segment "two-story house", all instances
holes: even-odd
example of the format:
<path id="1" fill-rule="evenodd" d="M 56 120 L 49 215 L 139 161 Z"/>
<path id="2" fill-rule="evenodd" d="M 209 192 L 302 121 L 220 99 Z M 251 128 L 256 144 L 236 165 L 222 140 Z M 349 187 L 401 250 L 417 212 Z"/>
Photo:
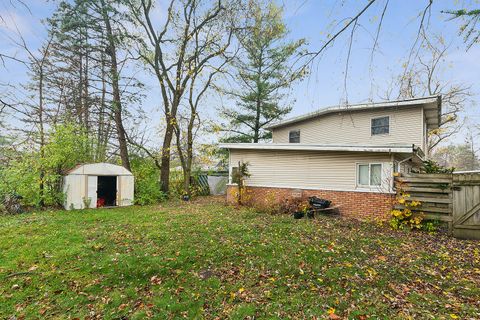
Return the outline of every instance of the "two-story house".
<path id="1" fill-rule="evenodd" d="M 428 97 L 397 101 L 330 107 L 273 124 L 267 129 L 272 131 L 273 143 L 235 143 L 221 144 L 221 147 L 229 150 L 229 166 L 230 176 L 240 162 L 247 162 L 251 176 L 246 181 L 252 201 L 269 206 L 265 201 L 267 193 L 275 196 L 276 201 L 295 196 L 304 197 L 314 195 L 332 200 L 336 205 L 340 205 L 344 214 L 359 216 L 384 216 L 385 212 L 389 209 L 393 192 L 393 172 L 407 172 L 421 165 L 426 153 L 428 132 L 439 127 L 441 110 L 441 96 Z M 227 195 L 228 201 L 233 201 L 235 186 L 230 179 Z"/>

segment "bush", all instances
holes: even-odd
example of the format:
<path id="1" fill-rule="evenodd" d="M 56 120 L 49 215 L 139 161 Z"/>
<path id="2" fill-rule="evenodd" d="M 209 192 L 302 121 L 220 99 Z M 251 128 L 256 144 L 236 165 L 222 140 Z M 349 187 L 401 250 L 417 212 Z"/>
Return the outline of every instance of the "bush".
<path id="1" fill-rule="evenodd" d="M 134 204 L 147 205 L 157 203 L 166 200 L 166 195 L 160 189 L 160 180 L 159 182 L 160 172 L 151 159 L 142 158 L 133 156 L 135 157 L 131 157 L 131 168 L 135 178 L 135 197 Z"/>
<path id="2" fill-rule="evenodd" d="M 42 204 L 46 206 L 57 206 L 63 204 L 62 177 L 66 170 L 71 168 L 80 163 L 88 162 L 93 160 L 93 141 L 82 128 L 74 124 L 65 124 L 53 127 L 48 134 L 48 138 L 46 144 L 42 150 L 35 150 L 25 151 L 18 154 L 16 159 L 9 162 L 8 166 L 0 170 L 0 196 L 5 196 L 7 194 L 17 194 L 22 196 L 21 203 L 26 206 L 38 206 Z"/>
<path id="3" fill-rule="evenodd" d="M 452 173 L 455 169 L 456 168 L 447 168 L 440 165 L 436 162 L 433 160 L 425 160 L 427 161 L 423 161 L 423 168 L 425 173 L 429 173 L 448 174 Z"/>
<path id="4" fill-rule="evenodd" d="M 421 203 L 417 201 L 413 201 L 409 200 L 410 195 L 404 192 L 400 186 L 395 199 L 395 203 L 403 206 L 403 209 L 394 209 L 389 213 L 391 214 L 390 225 L 393 229 L 398 230 L 402 230 L 408 228 L 412 230 L 415 229 L 422 229 L 423 213 L 419 213 L 413 214 L 412 209 L 421 205 Z"/>

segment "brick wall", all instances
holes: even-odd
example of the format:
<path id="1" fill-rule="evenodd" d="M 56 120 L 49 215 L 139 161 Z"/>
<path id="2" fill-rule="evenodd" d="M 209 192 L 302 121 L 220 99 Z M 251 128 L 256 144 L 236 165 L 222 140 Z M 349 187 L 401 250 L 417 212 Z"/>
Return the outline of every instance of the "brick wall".
<path id="1" fill-rule="evenodd" d="M 375 219 L 386 220 L 391 209 L 392 205 L 393 195 L 384 193 L 362 192 L 341 191 L 319 190 L 308 190 L 285 188 L 263 187 L 247 187 L 247 192 L 246 199 L 249 205 L 261 207 L 266 207 L 271 206 L 272 202 L 280 203 L 286 199 L 300 198 L 306 200 L 311 196 L 315 196 L 332 201 L 332 205 L 341 205 L 340 214 L 364 220 L 370 219 Z M 232 204 L 236 203 L 236 195 L 238 190 L 236 186 L 228 186 L 227 191 L 227 202 Z"/>

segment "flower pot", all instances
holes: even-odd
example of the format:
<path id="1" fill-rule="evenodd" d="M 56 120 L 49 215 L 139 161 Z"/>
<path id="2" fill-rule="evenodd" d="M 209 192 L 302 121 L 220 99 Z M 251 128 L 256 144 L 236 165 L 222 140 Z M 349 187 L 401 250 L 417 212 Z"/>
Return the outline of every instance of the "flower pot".
<path id="1" fill-rule="evenodd" d="M 295 220 L 296 219 L 300 219 L 304 217 L 305 213 L 302 211 L 297 211 L 299 212 L 294 212 L 293 216 Z"/>

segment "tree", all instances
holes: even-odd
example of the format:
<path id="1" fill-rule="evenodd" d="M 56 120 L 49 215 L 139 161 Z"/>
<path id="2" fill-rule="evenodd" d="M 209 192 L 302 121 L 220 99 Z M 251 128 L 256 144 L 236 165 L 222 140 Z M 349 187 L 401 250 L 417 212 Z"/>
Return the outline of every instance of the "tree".
<path id="1" fill-rule="evenodd" d="M 211 87 L 216 75 L 223 72 L 226 65 L 233 57 L 225 54 L 221 54 L 223 59 L 219 59 L 218 64 L 205 66 L 198 69 L 194 67 L 195 72 L 192 75 L 188 90 L 187 106 L 184 115 L 180 114 L 178 120 L 175 124 L 175 131 L 178 155 L 182 166 L 184 185 L 184 192 L 191 197 L 191 177 L 194 153 L 194 143 L 198 132 L 202 129 L 202 125 L 200 117 L 200 110 L 201 102 L 205 95 Z M 213 38 L 209 42 L 214 45 L 222 40 L 218 39 L 223 36 L 221 32 L 222 26 L 218 25 L 216 28 L 220 27 L 220 30 L 212 30 L 206 34 Z M 194 60 L 194 66 L 200 62 L 198 58 Z M 198 38 L 201 35 L 197 33 L 193 36 Z M 196 42 L 198 45 L 199 41 L 197 38 Z M 199 50 L 197 46 L 194 50 Z"/>
<path id="2" fill-rule="evenodd" d="M 227 130 L 233 134 L 226 141 L 251 142 L 257 143 L 261 140 L 269 139 L 272 135 L 264 130 L 265 126 L 280 119 L 291 111 L 291 106 L 285 103 L 285 91 L 296 81 L 301 79 L 305 74 L 305 68 L 295 69 L 293 58 L 299 58 L 301 46 L 306 42 L 302 39 L 295 41 L 285 41 L 289 33 L 283 21 L 282 10 L 273 3 L 265 3 L 252 1 L 247 14 L 247 26 L 239 31 L 237 35 L 243 54 L 234 59 L 233 66 L 235 74 L 235 80 L 238 84 L 237 89 L 221 89 L 238 103 L 235 108 L 225 108 L 222 113 L 228 121 Z"/>
<path id="3" fill-rule="evenodd" d="M 428 134 L 428 146 L 426 152 L 429 155 L 435 147 L 458 132 L 463 125 L 463 121 L 460 116 L 472 95 L 470 91 L 470 87 L 461 83 L 452 83 L 444 80 L 440 76 L 444 69 L 446 56 L 448 52 L 449 47 L 441 36 L 431 38 L 422 33 L 422 51 L 418 55 L 415 61 L 409 64 L 405 63 L 403 72 L 394 82 L 393 88 L 399 88 L 397 99 L 404 99 L 438 95 L 442 95 L 442 110 L 439 129 L 431 130 Z M 391 93 L 387 93 L 386 99 L 390 99 Z"/>
<path id="4" fill-rule="evenodd" d="M 480 29 L 477 25 L 480 20 L 480 9 L 470 9 L 472 10 L 464 9 L 458 10 L 448 10 L 442 12 L 451 15 L 451 19 L 463 19 L 464 22 L 460 28 L 459 33 L 464 35 L 464 41 L 467 45 L 467 49 L 470 49 L 472 46 L 480 41 Z"/>
<path id="5" fill-rule="evenodd" d="M 453 167 L 456 171 L 469 170 L 476 170 L 480 169 L 480 160 L 475 152 L 472 141 L 468 141 L 463 144 L 453 145 L 454 144 L 444 147 L 439 147 L 434 153 L 432 158 L 442 166 L 447 167 Z"/>
<path id="6" fill-rule="evenodd" d="M 122 0 L 76 0 L 72 3 L 61 2 L 55 15 L 50 19 L 51 31 L 59 41 L 56 47 L 57 59 L 56 66 L 63 71 L 57 83 L 62 83 L 65 79 L 78 77 L 78 81 L 72 81 L 70 91 L 78 98 L 74 100 L 73 106 L 79 122 L 88 130 L 93 132 L 95 128 L 90 128 L 92 123 L 97 122 L 97 143 L 105 145 L 110 136 L 110 126 L 104 124 L 112 119 L 115 125 L 116 135 L 121 162 L 126 169 L 130 170 L 127 141 L 123 118 L 125 113 L 124 104 L 127 100 L 127 92 L 121 85 L 122 76 L 120 70 L 124 67 L 128 57 L 119 58 L 119 53 L 123 48 L 125 52 L 126 44 L 129 34 L 122 21 L 125 17 L 123 13 Z"/>
<path id="7" fill-rule="evenodd" d="M 134 23 L 143 29 L 145 36 L 137 38 L 138 47 L 137 52 L 139 56 L 155 75 L 161 91 L 162 105 L 164 116 L 164 134 L 160 162 L 156 161 L 160 166 L 161 190 L 168 194 L 169 186 L 171 151 L 171 146 L 178 120 L 177 115 L 193 76 L 226 51 L 230 44 L 233 32 L 233 25 L 224 23 L 223 36 L 224 41 L 212 43 L 208 33 L 212 26 L 229 20 L 229 14 L 236 3 L 219 0 L 210 3 L 197 0 L 170 1 L 167 12 L 167 16 L 163 23 L 156 23 L 155 13 L 153 12 L 154 4 L 152 0 L 142 0 L 136 1 L 130 0 L 129 4 Z M 151 156 L 155 157 L 154 153 L 148 152 Z"/>

